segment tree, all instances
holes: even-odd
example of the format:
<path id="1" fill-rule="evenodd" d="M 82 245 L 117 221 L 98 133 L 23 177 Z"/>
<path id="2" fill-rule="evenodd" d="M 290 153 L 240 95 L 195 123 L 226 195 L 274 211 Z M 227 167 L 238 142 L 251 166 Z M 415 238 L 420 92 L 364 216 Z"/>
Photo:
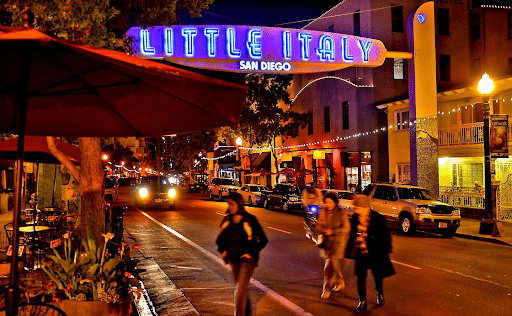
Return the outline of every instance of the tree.
<path id="1" fill-rule="evenodd" d="M 190 133 L 177 135 L 168 139 L 169 143 L 169 147 L 166 147 L 170 150 L 168 156 L 172 165 L 172 169 L 178 173 L 189 171 L 194 168 L 198 170 L 204 170 L 206 165 L 206 161 L 202 159 L 203 155 L 207 150 L 207 146 L 213 143 L 213 133 L 209 131 L 203 131 L 201 132 Z"/>
<path id="2" fill-rule="evenodd" d="M 35 16 L 34 28 L 58 37 L 90 44 L 97 47 L 121 50 L 125 49 L 123 37 L 127 29 L 131 26 L 129 22 L 133 20 L 144 26 L 149 26 L 161 24 L 172 24 L 176 19 L 176 7 L 180 6 L 186 9 L 191 16 L 200 16 L 200 11 L 208 8 L 214 0 L 133 0 L 129 1 L 121 0 L 96 0 L 80 1 L 58 0 L 6 0 L 0 7 L 0 22 L 17 26 L 22 25 L 21 15 L 29 9 Z M 64 164 L 80 185 L 81 209 L 80 218 L 82 235 L 86 236 L 88 231 L 98 244 L 103 240 L 101 235 L 104 231 L 104 178 L 101 157 L 102 152 L 99 138 L 79 138 L 82 160 L 80 171 L 53 147 L 55 156 Z"/>
<path id="3" fill-rule="evenodd" d="M 292 76 L 248 74 L 245 81 L 249 88 L 247 95 L 246 101 L 242 108 L 240 119 L 240 124 L 236 127 L 224 127 L 219 130 L 218 136 L 219 140 L 226 142 L 241 136 L 251 149 L 254 146 L 266 146 L 271 147 L 271 152 L 277 164 L 277 155 L 275 147 L 275 141 L 276 137 L 296 137 L 300 128 L 305 128 L 308 122 L 307 114 L 298 113 L 291 110 L 293 104 L 292 103 L 288 89 L 291 86 Z"/>

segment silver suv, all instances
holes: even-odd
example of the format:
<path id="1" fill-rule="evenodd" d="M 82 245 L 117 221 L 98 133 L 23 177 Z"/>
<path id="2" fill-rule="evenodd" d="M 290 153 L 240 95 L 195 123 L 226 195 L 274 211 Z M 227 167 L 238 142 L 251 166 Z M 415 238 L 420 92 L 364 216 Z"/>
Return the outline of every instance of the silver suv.
<path id="1" fill-rule="evenodd" d="M 434 196 L 426 189 L 421 187 L 408 185 L 392 184 L 370 184 L 364 189 L 363 194 L 369 196 L 373 210 L 385 216 L 388 223 L 394 226 L 398 226 L 402 233 L 409 235 L 413 235 L 416 229 L 433 230 L 440 232 L 447 237 L 453 236 L 460 225 L 461 218 L 459 209 L 447 204 L 436 200 Z"/>
<path id="2" fill-rule="evenodd" d="M 226 197 L 228 197 L 230 193 L 238 191 L 240 187 L 236 185 L 236 180 L 229 178 L 213 178 L 209 186 L 209 197 L 211 201 L 216 197 L 222 201 Z"/>

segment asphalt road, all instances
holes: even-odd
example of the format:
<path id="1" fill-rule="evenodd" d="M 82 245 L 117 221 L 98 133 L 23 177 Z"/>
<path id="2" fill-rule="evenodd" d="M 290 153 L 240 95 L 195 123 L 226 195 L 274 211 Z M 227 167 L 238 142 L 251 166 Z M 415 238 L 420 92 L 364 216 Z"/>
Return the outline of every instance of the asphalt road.
<path id="1" fill-rule="evenodd" d="M 368 292 L 369 310 L 358 314 L 367 315 L 512 315 L 512 247 L 458 237 L 446 238 L 434 234 L 418 233 L 412 237 L 401 236 L 397 231 L 391 229 L 393 238 L 393 251 L 391 255 L 397 274 L 384 280 L 385 306 L 377 306 L 372 276 L 368 277 Z M 141 247 L 145 256 L 153 258 L 170 278 L 186 295 L 201 315 L 233 315 L 233 286 L 230 272 L 222 262 L 216 250 L 215 240 L 219 225 L 227 206 L 226 202 L 208 201 L 206 195 L 196 194 L 186 194 L 183 190 L 174 210 L 160 209 L 139 210 L 132 206 L 125 212 L 125 229 Z M 323 274 L 323 261 L 313 243 L 304 236 L 303 222 L 301 215 L 249 206 L 248 211 L 255 215 L 263 226 L 269 240 L 253 276 L 250 292 L 256 315 L 336 315 L 351 314 L 357 303 L 356 279 L 353 273 L 353 262 L 349 260 L 341 264 L 347 287 L 344 291 L 336 293 L 326 300 L 320 298 Z M 134 205 L 125 188 L 118 202 L 123 204 Z"/>

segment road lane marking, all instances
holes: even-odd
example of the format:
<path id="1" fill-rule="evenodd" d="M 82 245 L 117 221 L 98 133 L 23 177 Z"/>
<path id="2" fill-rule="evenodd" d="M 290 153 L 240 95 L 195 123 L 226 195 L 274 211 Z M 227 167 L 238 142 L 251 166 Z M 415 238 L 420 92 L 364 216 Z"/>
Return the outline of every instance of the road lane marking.
<path id="1" fill-rule="evenodd" d="M 266 226 L 267 228 L 281 232 L 288 234 L 292 234 L 292 233 L 287 231 L 276 228 L 270 226 Z"/>
<path id="2" fill-rule="evenodd" d="M 500 284 L 496 282 L 481 278 L 469 275 L 464 274 L 460 272 L 455 271 L 448 269 L 441 268 L 436 266 L 430 265 L 425 265 L 434 269 L 453 274 L 471 279 L 487 283 L 493 285 L 501 287 L 507 289 L 512 290 L 512 287 L 506 285 Z"/>
<path id="3" fill-rule="evenodd" d="M 314 316 L 314 315 L 304 310 L 300 307 L 294 303 L 288 300 L 276 292 L 272 290 L 255 279 L 251 278 L 250 283 L 254 286 L 258 288 L 277 302 L 284 306 L 293 312 L 298 315 L 307 316 Z M 155 223 L 161 227 L 196 249 L 214 261 L 218 263 L 226 269 L 230 270 L 229 266 L 225 264 L 223 260 L 200 246 L 195 243 L 168 226 L 160 222 L 144 212 L 139 210 L 142 214 Z"/>
<path id="4" fill-rule="evenodd" d="M 391 260 L 392 262 L 396 264 L 405 266 L 413 269 L 420 270 L 423 268 L 418 267 L 403 263 L 393 260 Z"/>
<path id="5" fill-rule="evenodd" d="M 181 269 L 192 270 L 197 270 L 202 271 L 205 269 L 199 268 L 184 266 L 171 265 L 170 267 L 173 268 Z"/>

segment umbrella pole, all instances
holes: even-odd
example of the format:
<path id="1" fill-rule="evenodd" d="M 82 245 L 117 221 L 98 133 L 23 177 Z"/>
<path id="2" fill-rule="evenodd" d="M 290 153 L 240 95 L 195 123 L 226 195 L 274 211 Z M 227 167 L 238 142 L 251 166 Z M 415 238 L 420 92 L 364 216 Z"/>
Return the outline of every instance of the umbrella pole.
<path id="1" fill-rule="evenodd" d="M 32 53 L 33 49 L 29 43 L 24 47 L 21 59 L 25 61 L 21 64 L 19 78 L 19 106 L 16 115 L 16 121 L 18 137 L 16 160 L 16 176 L 15 199 L 15 204 L 13 216 L 12 254 L 9 281 L 9 285 L 7 289 L 5 302 L 6 306 L 6 316 L 13 316 L 18 314 L 18 307 L 20 291 L 18 283 L 19 276 L 18 273 L 18 260 L 19 232 L 21 208 L 22 192 L 22 181 L 24 157 L 24 149 L 26 128 L 28 97 L 28 88 L 29 72 L 33 55 Z"/>

